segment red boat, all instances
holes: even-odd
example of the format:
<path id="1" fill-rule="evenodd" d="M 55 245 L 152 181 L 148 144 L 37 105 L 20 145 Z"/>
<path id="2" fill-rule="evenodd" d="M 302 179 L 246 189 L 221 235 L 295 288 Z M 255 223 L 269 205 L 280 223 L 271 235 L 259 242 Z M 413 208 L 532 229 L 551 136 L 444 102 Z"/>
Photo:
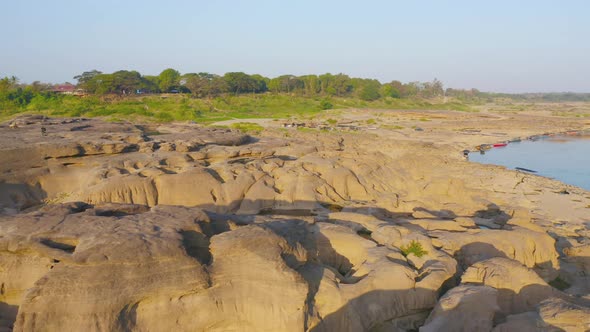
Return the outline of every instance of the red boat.
<path id="1" fill-rule="evenodd" d="M 503 147 L 507 146 L 507 143 L 497 143 L 493 144 L 493 147 Z"/>

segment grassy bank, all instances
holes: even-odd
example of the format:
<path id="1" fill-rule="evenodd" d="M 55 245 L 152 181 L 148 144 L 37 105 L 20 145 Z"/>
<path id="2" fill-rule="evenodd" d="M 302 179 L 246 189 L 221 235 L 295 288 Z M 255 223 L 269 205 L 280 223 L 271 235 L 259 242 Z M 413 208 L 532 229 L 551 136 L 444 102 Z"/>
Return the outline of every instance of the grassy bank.
<path id="1" fill-rule="evenodd" d="M 35 98 L 25 107 L 0 110 L 0 121 L 22 113 L 44 114 L 50 116 L 83 117 L 105 117 L 111 121 L 126 120 L 135 120 L 164 122 L 189 120 L 204 123 L 209 123 L 231 119 L 260 118 L 282 118 L 312 116 L 321 112 L 327 107 L 338 109 L 360 108 L 381 109 L 410 109 L 423 110 L 438 109 L 464 111 L 474 111 L 471 106 L 457 101 L 444 103 L 439 100 L 407 99 L 387 98 L 369 102 L 353 98 L 329 98 L 294 96 L 283 94 L 265 94 L 230 96 L 229 95 L 212 99 L 200 99 L 178 94 L 176 95 L 156 95 L 125 97 L 67 96 L 52 96 Z"/>

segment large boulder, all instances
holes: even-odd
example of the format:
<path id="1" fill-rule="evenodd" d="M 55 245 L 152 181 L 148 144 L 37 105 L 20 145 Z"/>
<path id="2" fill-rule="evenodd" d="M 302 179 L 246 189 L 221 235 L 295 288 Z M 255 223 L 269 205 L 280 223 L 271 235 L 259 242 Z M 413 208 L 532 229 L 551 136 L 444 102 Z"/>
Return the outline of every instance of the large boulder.
<path id="1" fill-rule="evenodd" d="M 441 298 L 434 309 L 429 316 L 424 326 L 420 327 L 420 332 L 449 331 L 491 331 L 493 326 L 494 313 L 499 310 L 497 302 L 497 291 L 493 288 L 485 286 L 461 285 L 450 290 Z"/>
<path id="2" fill-rule="evenodd" d="M 208 277 L 201 263 L 210 260 L 206 240 L 197 222 L 207 220 L 203 212 L 177 208 L 163 208 L 144 213 L 142 209 L 120 208 L 89 208 L 78 205 L 45 209 L 0 222 L 0 230 L 4 235 L 0 244 L 3 259 L 21 267 L 23 273 L 36 280 L 32 284 L 15 273 L 4 275 L 1 283 L 14 286 L 9 291 L 18 291 L 25 286 L 29 287 L 15 303 L 19 308 L 14 327 L 15 331 L 31 330 L 37 325 L 49 330 L 122 330 L 131 319 L 129 310 L 138 302 L 149 294 L 168 293 L 181 293 L 189 289 L 204 289 L 208 287 Z M 52 264 L 43 271 L 43 265 L 39 266 L 35 257 L 43 257 Z"/>
<path id="3" fill-rule="evenodd" d="M 567 331 L 578 332 L 586 331 L 590 330 L 590 307 L 586 307 L 574 304 L 558 298 L 551 298 L 540 302 L 538 312 L 545 323 L 556 328 Z"/>
<path id="4" fill-rule="evenodd" d="M 287 244 L 286 240 L 271 231 L 257 226 L 247 226 L 215 236 L 211 240 L 212 265 L 208 268 L 207 289 L 185 288 L 182 293 L 156 292 L 138 302 L 133 310 L 134 314 L 129 320 L 129 327 L 134 330 L 185 331 L 218 331 L 241 330 L 282 331 L 300 331 L 305 322 L 308 286 L 305 280 L 285 263 L 282 257 L 290 254 L 301 255 L 305 252 L 297 252 Z"/>
<path id="5" fill-rule="evenodd" d="M 492 331 L 495 332 L 510 332 L 514 331 L 525 332 L 538 332 L 555 331 L 559 331 L 558 329 L 552 328 L 545 324 L 537 312 L 527 312 L 514 315 L 510 315 L 506 317 L 506 321 L 500 324 L 496 325 Z"/>
<path id="6" fill-rule="evenodd" d="M 495 257 L 502 257 L 516 260 L 527 267 L 532 268 L 545 280 L 552 280 L 557 277 L 559 266 L 558 255 L 555 248 L 555 240 L 547 234 L 515 226 L 510 230 L 469 230 L 462 233 L 438 231 L 429 232 L 429 236 L 433 238 L 433 245 L 456 257 L 465 268 L 479 261 Z"/>
<path id="7" fill-rule="evenodd" d="M 492 287 L 498 290 L 498 301 L 501 311 L 504 315 L 521 313 L 534 310 L 536 305 L 541 301 L 547 298 L 555 296 L 566 296 L 550 286 L 532 270 L 524 266 L 519 262 L 506 258 L 496 257 L 478 262 L 469 267 L 461 277 L 462 283 L 467 284 L 483 285 Z"/>

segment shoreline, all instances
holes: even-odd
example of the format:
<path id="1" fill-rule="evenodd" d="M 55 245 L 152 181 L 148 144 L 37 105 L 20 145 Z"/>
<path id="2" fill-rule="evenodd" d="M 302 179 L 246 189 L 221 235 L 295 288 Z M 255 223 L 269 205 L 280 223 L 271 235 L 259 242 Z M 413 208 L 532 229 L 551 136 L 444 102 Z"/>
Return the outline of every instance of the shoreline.
<path id="1" fill-rule="evenodd" d="M 537 134 L 525 137 L 519 137 L 506 141 L 497 141 L 494 143 L 487 143 L 478 145 L 475 147 L 475 151 L 469 151 L 472 152 L 481 151 L 486 146 L 491 147 L 489 148 L 503 147 L 509 144 L 512 143 L 517 143 L 523 141 L 536 141 L 541 140 L 552 137 L 567 137 L 576 138 L 590 137 L 590 129 L 583 129 L 585 130 L 562 131 L 558 132 L 550 133 Z M 498 146 L 500 144 L 506 144 L 506 145 Z M 485 149 L 486 151 L 491 149 Z"/>
<path id="2" fill-rule="evenodd" d="M 590 138 L 590 130 L 581 130 L 579 131 L 574 131 L 551 133 L 545 133 L 541 135 L 533 135 L 526 138 L 522 141 L 520 140 L 513 142 L 507 143 L 501 146 L 489 145 L 489 149 L 482 150 L 481 146 L 476 147 L 477 151 L 471 151 L 467 157 L 467 160 L 481 164 L 494 165 L 505 167 L 508 169 L 520 172 L 524 172 L 527 174 L 540 176 L 545 178 L 562 182 L 565 185 L 572 186 L 585 191 L 590 191 L 590 187 L 584 187 L 568 181 L 569 180 L 563 178 L 563 176 L 568 174 L 553 174 L 551 177 L 550 174 L 536 174 L 541 171 L 536 168 L 532 170 L 530 166 L 524 165 L 520 165 L 514 166 L 514 163 L 510 166 L 506 165 L 506 161 L 498 160 L 490 160 L 485 158 L 478 160 L 472 160 L 469 156 L 478 153 L 484 155 L 487 153 L 494 153 L 496 148 L 503 148 L 515 143 L 519 144 L 523 142 L 528 142 L 532 143 L 540 141 L 552 141 L 557 140 L 561 143 L 565 143 L 573 141 L 582 140 Z"/>

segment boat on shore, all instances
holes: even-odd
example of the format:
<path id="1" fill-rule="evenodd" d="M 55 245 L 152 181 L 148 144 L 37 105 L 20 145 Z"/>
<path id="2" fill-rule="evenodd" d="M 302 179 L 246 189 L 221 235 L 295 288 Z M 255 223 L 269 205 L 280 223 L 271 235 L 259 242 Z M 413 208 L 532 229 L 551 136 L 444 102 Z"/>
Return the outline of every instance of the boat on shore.
<path id="1" fill-rule="evenodd" d="M 515 167 L 516 170 L 522 171 L 530 173 L 537 173 L 537 171 L 525 168 L 519 167 Z"/>

